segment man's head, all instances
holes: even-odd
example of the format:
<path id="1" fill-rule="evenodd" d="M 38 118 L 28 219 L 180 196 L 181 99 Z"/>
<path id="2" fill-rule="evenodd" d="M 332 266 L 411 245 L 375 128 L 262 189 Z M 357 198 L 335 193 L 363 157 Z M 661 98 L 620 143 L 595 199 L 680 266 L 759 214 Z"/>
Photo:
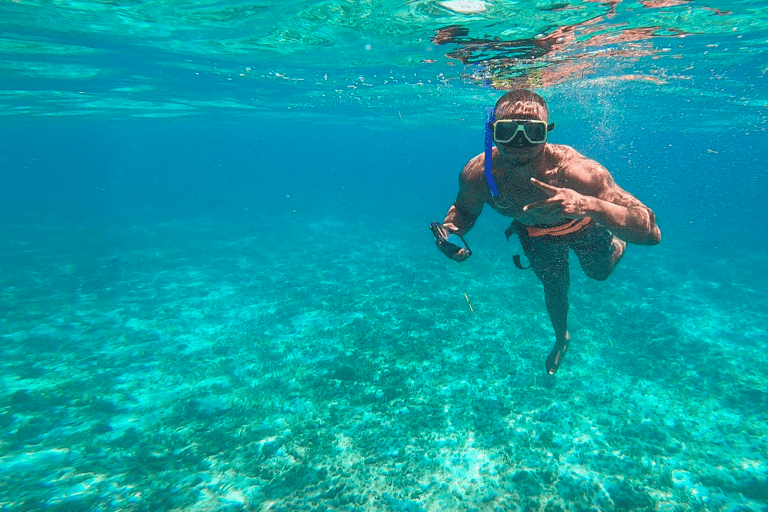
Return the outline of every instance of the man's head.
<path id="1" fill-rule="evenodd" d="M 513 165 L 520 166 L 528 164 L 543 153 L 546 140 L 547 131 L 552 128 L 547 126 L 548 120 L 548 108 L 544 99 L 533 91 L 519 89 L 507 93 L 498 100 L 495 107 L 495 114 L 494 139 L 501 155 L 504 159 Z"/>
<path id="2" fill-rule="evenodd" d="M 531 91 L 523 89 L 516 89 L 505 94 L 496 102 L 495 109 L 495 119 L 536 119 L 544 121 L 548 121 L 548 109 L 546 101 L 539 95 Z"/>

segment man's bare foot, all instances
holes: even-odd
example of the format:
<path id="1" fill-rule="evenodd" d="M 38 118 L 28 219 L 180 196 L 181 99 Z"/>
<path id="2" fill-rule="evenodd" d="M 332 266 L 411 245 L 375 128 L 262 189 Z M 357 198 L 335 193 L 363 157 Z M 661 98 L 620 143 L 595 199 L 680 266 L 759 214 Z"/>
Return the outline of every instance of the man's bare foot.
<path id="1" fill-rule="evenodd" d="M 557 371 L 568 348 L 570 341 L 570 335 L 566 333 L 565 339 L 557 341 L 554 347 L 547 358 L 545 365 L 547 371 L 550 375 L 554 375 Z"/>

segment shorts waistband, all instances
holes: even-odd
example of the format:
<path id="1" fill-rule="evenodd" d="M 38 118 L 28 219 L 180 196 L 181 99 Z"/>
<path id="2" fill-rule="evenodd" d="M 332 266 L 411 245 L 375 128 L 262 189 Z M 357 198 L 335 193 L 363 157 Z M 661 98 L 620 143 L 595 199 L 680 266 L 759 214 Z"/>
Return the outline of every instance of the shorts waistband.
<path id="1" fill-rule="evenodd" d="M 556 237 L 563 236 L 575 233 L 587 228 L 589 226 L 594 222 L 592 218 L 588 217 L 577 219 L 573 219 L 565 223 L 549 227 L 525 226 L 528 236 L 534 238 L 545 236 L 554 236 Z"/>

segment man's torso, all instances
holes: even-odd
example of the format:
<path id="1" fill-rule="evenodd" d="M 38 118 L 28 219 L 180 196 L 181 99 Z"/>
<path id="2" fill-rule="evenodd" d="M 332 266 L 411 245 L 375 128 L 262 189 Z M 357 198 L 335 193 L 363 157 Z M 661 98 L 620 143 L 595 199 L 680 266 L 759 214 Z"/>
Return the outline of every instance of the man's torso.
<path id="1" fill-rule="evenodd" d="M 493 176 L 500 195 L 492 197 L 485 176 L 474 178 L 481 182 L 476 186 L 484 188 L 483 198 L 485 202 L 502 215 L 514 218 L 521 223 L 528 226 L 543 225 L 547 226 L 558 225 L 571 220 L 562 216 L 544 213 L 539 210 L 524 212 L 522 207 L 547 198 L 546 193 L 531 184 L 529 177 L 518 174 L 505 165 L 497 151 L 494 151 L 493 164 Z M 550 185 L 563 188 L 572 188 L 578 191 L 578 176 L 586 159 L 575 150 L 567 146 L 548 144 L 543 160 L 543 164 L 534 177 Z"/>

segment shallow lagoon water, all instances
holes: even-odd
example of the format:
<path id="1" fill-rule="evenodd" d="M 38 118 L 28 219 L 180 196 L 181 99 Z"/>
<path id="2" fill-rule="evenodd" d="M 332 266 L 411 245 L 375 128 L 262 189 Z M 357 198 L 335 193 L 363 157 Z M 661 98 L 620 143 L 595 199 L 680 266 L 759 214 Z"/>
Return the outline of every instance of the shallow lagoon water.
<path id="1" fill-rule="evenodd" d="M 765 21 L 757 4 L 646 3 L 535 5 L 489 2 L 485 13 L 456 13 L 435 2 L 155 3 L 11 3 L 3 6 L 4 45 L 0 267 L 0 427 L 0 506 L 4 510 L 670 510 L 764 510 L 768 505 L 766 430 L 766 209 L 761 150 L 766 144 Z M 556 127 L 552 142 L 571 145 L 610 168 L 619 183 L 656 211 L 664 238 L 658 247 L 632 247 L 607 283 L 590 282 L 574 264 L 571 292 L 571 351 L 554 379 L 542 370 L 553 336 L 537 280 L 511 264 L 520 246 L 503 238 L 508 221 L 487 209 L 467 239 L 475 254 L 462 266 L 448 261 L 435 249 L 427 224 L 441 219 L 455 196 L 458 171 L 483 148 L 483 111 L 512 83 L 533 86 L 548 99 Z M 438 31 L 457 24 L 468 33 Z"/>

